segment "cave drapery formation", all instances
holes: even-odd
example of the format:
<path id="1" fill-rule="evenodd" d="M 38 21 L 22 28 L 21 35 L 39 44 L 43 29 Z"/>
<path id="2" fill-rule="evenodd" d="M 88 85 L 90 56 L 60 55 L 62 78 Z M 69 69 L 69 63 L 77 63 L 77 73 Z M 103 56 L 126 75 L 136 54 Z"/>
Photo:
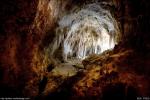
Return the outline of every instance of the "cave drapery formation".
<path id="1" fill-rule="evenodd" d="M 55 38 L 53 43 L 52 41 L 52 47 L 50 44 L 50 48 L 53 48 L 50 51 L 52 55 L 54 51 L 62 45 L 63 50 L 63 57 L 66 61 L 69 55 L 70 56 L 72 57 L 73 55 L 79 59 L 83 59 L 87 56 L 94 53 L 97 54 L 99 54 L 108 49 L 112 49 L 116 43 L 117 43 L 115 38 L 119 37 L 119 31 L 117 23 L 113 18 L 111 15 L 111 13 L 109 11 L 102 8 L 100 3 L 93 3 L 89 4 L 84 6 L 86 7 L 76 9 L 73 9 L 73 11 L 71 11 L 71 14 L 69 15 L 64 16 L 59 22 L 59 28 L 57 29 L 56 40 Z M 79 12 L 78 9 L 82 9 Z M 77 10 L 77 11 L 74 11 L 75 10 Z"/>
<path id="2" fill-rule="evenodd" d="M 43 99 L 52 98 L 58 99 L 60 97 L 65 99 L 78 100 L 78 99 L 85 100 L 90 99 L 99 100 L 107 100 L 109 97 L 114 98 L 121 98 L 128 100 L 128 98 L 143 97 L 150 97 L 150 87 L 149 85 L 150 81 L 149 77 L 150 69 L 150 53 L 149 55 L 150 47 L 149 33 L 150 19 L 149 9 L 150 5 L 149 1 L 143 0 L 2 0 L 0 4 L 1 11 L 0 20 L 0 62 L 0 97 L 22 97 L 39 98 Z M 70 57 L 81 58 L 83 62 L 74 64 L 66 63 L 66 59 L 72 59 Z M 73 71 L 72 73 L 64 76 L 58 73 L 60 67 L 66 71 Z M 107 49 L 115 48 L 112 50 L 107 50 Z M 102 37 L 105 37 L 104 41 Z"/>

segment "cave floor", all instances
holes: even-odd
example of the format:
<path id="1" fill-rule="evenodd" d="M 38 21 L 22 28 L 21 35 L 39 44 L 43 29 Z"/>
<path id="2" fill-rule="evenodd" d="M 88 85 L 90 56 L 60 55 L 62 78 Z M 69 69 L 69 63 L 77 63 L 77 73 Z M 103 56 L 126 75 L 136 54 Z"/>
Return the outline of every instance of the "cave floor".
<path id="1" fill-rule="evenodd" d="M 145 57 L 145 55 L 140 54 L 133 50 L 128 48 L 129 49 L 124 49 L 109 51 L 104 52 L 103 54 L 90 56 L 82 61 L 73 60 L 60 64 L 49 73 L 48 77 L 48 81 L 46 85 L 44 92 L 43 90 L 43 95 L 48 95 L 49 99 L 53 96 L 55 97 L 54 98 L 58 96 L 63 95 L 63 99 L 64 98 L 78 99 L 85 98 L 81 100 L 84 100 L 89 97 L 102 98 L 106 98 L 108 97 L 104 95 L 109 95 L 110 92 L 114 93 L 120 93 L 122 94 L 118 94 L 124 97 L 124 98 L 128 97 L 133 94 L 134 98 L 140 95 L 149 95 L 149 85 L 150 79 L 148 78 L 149 74 L 149 69 L 150 63 L 149 59 L 150 57 L 148 53 Z M 113 96 L 118 96 L 116 94 Z"/>

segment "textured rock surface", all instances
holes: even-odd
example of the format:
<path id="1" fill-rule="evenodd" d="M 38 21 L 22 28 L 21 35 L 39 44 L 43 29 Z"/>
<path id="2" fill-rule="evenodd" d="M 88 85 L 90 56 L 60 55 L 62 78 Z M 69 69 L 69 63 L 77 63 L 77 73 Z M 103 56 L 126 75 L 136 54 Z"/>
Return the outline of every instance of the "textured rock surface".
<path id="1" fill-rule="evenodd" d="M 149 96 L 149 81 L 150 83 L 149 76 L 149 63 L 148 65 L 149 60 L 149 56 L 142 55 L 136 54 L 134 50 L 127 48 L 129 49 L 120 50 L 116 53 L 108 52 L 107 57 L 105 53 L 103 56 L 105 56 L 104 58 L 101 56 L 97 56 L 89 58 L 83 61 L 87 68 L 88 68 L 86 73 L 85 71 L 85 76 L 74 85 L 73 90 L 75 90 L 77 95 L 77 96 L 74 97 L 85 98 L 90 98 L 95 97 L 96 99 L 101 98 L 101 99 L 112 98 L 120 98 L 128 99 L 133 97 L 135 99 L 139 96 Z"/>
<path id="2" fill-rule="evenodd" d="M 120 25 L 122 36 L 122 41 L 116 46 L 114 51 L 102 55 L 90 57 L 89 59 L 83 61 L 83 64 L 86 69 L 82 72 L 80 72 L 75 76 L 68 78 L 58 77 L 54 77 L 50 72 L 57 64 L 53 58 L 49 58 L 48 53 L 45 49 L 53 39 L 55 35 L 54 32 L 55 27 L 57 27 L 57 21 L 65 12 L 70 10 L 73 6 L 77 5 L 81 6 L 82 4 L 90 2 L 94 2 L 94 0 L 91 1 L 85 0 L 21 0 L 2 0 L 0 4 L 0 11 L 1 9 L 0 18 L 0 72 L 0 96 L 23 96 L 34 97 L 40 94 L 45 93 L 44 95 L 50 95 L 47 97 L 61 97 L 64 92 L 63 97 L 67 98 L 69 97 L 73 99 L 80 98 L 92 97 L 99 98 L 105 98 L 112 93 L 121 92 L 123 96 L 129 96 L 131 91 L 133 94 L 141 96 L 146 96 L 150 95 L 149 90 L 149 77 L 150 55 L 148 51 L 150 50 L 149 30 L 150 22 L 150 16 L 149 9 L 150 5 L 149 1 L 145 0 L 104 0 L 111 3 L 109 5 L 115 14 L 116 19 Z M 76 95 L 72 96 L 73 92 Z"/>

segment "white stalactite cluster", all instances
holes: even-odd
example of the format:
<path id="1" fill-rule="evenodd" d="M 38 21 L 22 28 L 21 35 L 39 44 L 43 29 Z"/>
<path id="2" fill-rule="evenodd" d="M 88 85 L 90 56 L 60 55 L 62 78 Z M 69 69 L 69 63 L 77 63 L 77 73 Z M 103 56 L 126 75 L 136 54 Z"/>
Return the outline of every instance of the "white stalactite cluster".
<path id="1" fill-rule="evenodd" d="M 114 48 L 116 42 L 115 38 L 117 34 L 118 27 L 116 22 L 109 11 L 104 9 L 98 4 L 92 3 L 94 4 L 89 4 L 85 6 L 84 7 L 73 11 L 69 14 L 65 15 L 59 22 L 59 26 L 56 31 L 56 37 L 54 41 L 51 45 L 51 52 L 52 56 L 56 49 L 58 49 L 61 45 L 62 51 L 63 49 L 63 54 L 62 54 L 65 60 L 72 57 L 83 59 L 89 55 L 92 54 L 99 54 L 106 50 Z"/>

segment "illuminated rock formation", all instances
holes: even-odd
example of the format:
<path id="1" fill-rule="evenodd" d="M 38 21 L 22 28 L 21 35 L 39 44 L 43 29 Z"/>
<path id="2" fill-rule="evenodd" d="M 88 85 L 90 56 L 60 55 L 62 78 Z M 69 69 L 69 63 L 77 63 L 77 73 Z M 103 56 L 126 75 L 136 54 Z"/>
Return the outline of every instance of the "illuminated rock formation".
<path id="1" fill-rule="evenodd" d="M 58 29 L 56 31 L 56 37 L 52 43 L 52 47 L 50 44 L 51 52 L 52 50 L 51 54 L 53 54 L 57 48 L 62 48 L 63 54 L 62 54 L 64 59 L 67 60 L 68 57 L 72 57 L 80 59 L 84 59 L 85 57 L 90 55 L 93 54 L 99 54 L 106 50 L 114 48 L 115 44 L 117 44 L 117 38 L 120 36 L 117 34 L 120 34 L 118 27 L 118 25 L 116 21 L 108 10 L 104 9 L 99 5 L 101 4 L 92 3 L 94 4 L 90 4 L 83 6 L 83 8 L 74 9 L 70 14 L 66 15 L 62 18 L 60 20 L 58 23 L 59 25 Z"/>

